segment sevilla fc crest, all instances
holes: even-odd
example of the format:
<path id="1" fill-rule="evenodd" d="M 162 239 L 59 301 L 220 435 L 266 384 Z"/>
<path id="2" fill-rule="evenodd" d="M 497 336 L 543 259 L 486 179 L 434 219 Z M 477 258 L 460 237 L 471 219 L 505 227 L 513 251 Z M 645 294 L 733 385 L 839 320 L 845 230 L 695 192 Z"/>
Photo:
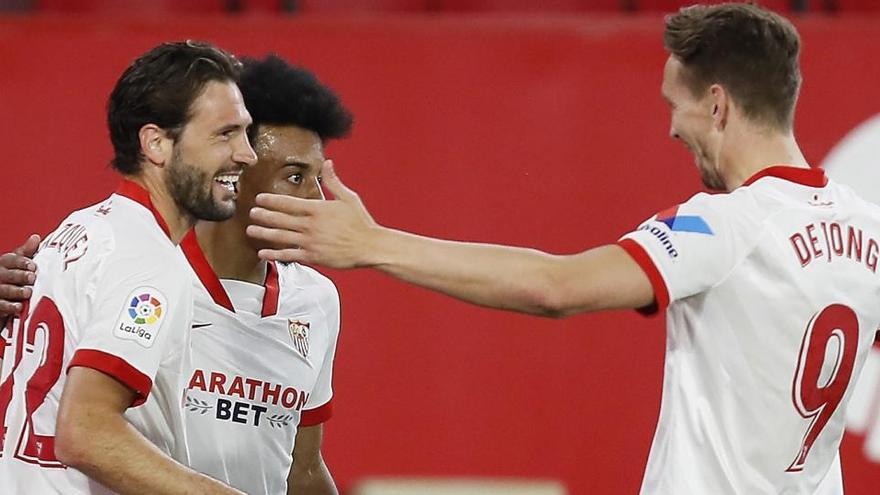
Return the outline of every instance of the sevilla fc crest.
<path id="1" fill-rule="evenodd" d="M 290 335 L 294 346 L 303 357 L 308 357 L 309 349 L 309 333 L 310 323 L 296 320 L 288 319 L 288 326 Z"/>

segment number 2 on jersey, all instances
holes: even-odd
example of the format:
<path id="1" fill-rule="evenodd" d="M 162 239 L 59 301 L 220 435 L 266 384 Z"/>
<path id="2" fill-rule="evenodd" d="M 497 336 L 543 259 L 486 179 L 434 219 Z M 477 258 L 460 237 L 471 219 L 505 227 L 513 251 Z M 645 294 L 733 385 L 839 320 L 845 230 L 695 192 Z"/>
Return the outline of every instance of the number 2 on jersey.
<path id="1" fill-rule="evenodd" d="M 803 340 L 797 368 L 793 384 L 792 397 L 795 407 L 800 415 L 810 421 L 797 456 L 786 471 L 795 472 L 803 470 L 807 458 L 814 443 L 840 404 L 850 382 L 857 352 L 859 329 L 857 314 L 849 307 L 838 304 L 833 304 L 825 308 L 814 316 L 808 325 Z M 831 353 L 833 369 L 823 385 L 819 383 L 824 364 L 829 357 L 827 353 Z M 836 346 L 828 347 L 833 338 Z"/>
<path id="2" fill-rule="evenodd" d="M 54 455 L 54 435 L 38 435 L 35 430 L 33 416 L 35 412 L 45 401 L 47 395 L 60 377 L 63 359 L 65 330 L 61 314 L 52 300 L 44 297 L 39 302 L 31 315 L 27 318 L 27 309 L 23 309 L 17 335 L 11 335 L 15 345 L 14 366 L 0 387 L 0 424 L 2 428 L 0 440 L 0 456 L 5 442 L 11 440 L 6 437 L 8 422 L 11 418 L 6 417 L 11 402 L 14 384 L 14 373 L 22 363 L 25 354 L 29 355 L 30 365 L 36 364 L 34 372 L 27 381 L 24 400 L 25 415 L 24 422 L 15 450 L 15 457 L 26 462 L 48 467 L 64 467 Z M 38 333 L 41 338 L 38 346 Z"/>

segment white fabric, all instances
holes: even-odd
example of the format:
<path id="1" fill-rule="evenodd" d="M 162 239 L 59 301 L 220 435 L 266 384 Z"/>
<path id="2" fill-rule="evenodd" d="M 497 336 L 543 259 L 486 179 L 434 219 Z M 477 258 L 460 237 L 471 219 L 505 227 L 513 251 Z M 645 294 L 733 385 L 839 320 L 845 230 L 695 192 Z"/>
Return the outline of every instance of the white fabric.
<path id="1" fill-rule="evenodd" d="M 232 312 L 215 303 L 208 291 L 199 283 L 195 290 L 195 320 L 192 336 L 194 366 L 185 396 L 185 417 L 192 467 L 252 495 L 266 494 L 279 495 L 287 493 L 287 477 L 290 470 L 297 428 L 303 413 L 327 404 L 332 398 L 332 368 L 339 328 L 339 304 L 337 291 L 331 281 L 310 268 L 294 264 L 278 264 L 280 292 L 277 315 L 260 317 L 265 289 L 245 282 L 222 280 L 223 285 L 238 313 Z M 295 322 L 308 323 L 308 351 L 305 356 L 294 346 L 291 327 Z"/>
<path id="2" fill-rule="evenodd" d="M 669 293 L 667 349 L 661 413 L 641 490 L 641 494 L 811 494 L 836 495 L 842 493 L 838 450 L 844 427 L 845 407 L 880 323 L 880 278 L 877 273 L 877 243 L 880 239 L 880 209 L 858 198 L 850 189 L 832 182 L 824 187 L 812 187 L 769 175 L 725 195 L 698 194 L 679 207 L 671 221 L 669 212 L 653 217 L 623 239 L 632 239 L 645 250 L 664 282 L 654 286 L 657 294 L 665 283 Z M 812 420 L 799 392 L 825 388 L 828 395 L 843 398 L 818 436 L 801 467 L 796 462 Z M 857 315 L 857 335 L 840 308 L 822 311 L 832 305 L 845 305 Z M 835 334 L 810 348 L 804 335 L 820 335 L 822 330 L 835 329 Z M 809 353 L 822 373 L 812 381 L 804 375 Z M 844 380 L 846 362 L 853 366 L 851 379 Z M 829 391 L 835 383 L 848 385 L 834 394 Z"/>
<path id="3" fill-rule="evenodd" d="M 131 424 L 162 450 L 181 462 L 187 461 L 179 400 L 188 365 L 188 329 L 192 315 L 191 283 L 186 276 L 186 262 L 159 226 L 150 210 L 136 202 L 120 195 L 113 195 L 103 203 L 72 213 L 55 232 L 45 239 L 35 259 L 39 274 L 34 288 L 27 327 L 36 329 L 32 341 L 21 346 L 22 332 L 6 330 L 4 336 L 9 345 L 4 354 L 1 377 L 3 386 L 13 388 L 5 420 L 7 431 L 0 461 L 0 492 L 12 494 L 84 494 L 107 493 L 105 489 L 72 468 L 63 469 L 50 451 L 52 439 L 42 439 L 37 447 L 44 461 L 23 453 L 18 442 L 29 434 L 25 426 L 25 386 L 34 375 L 52 369 L 60 374 L 33 413 L 33 434 L 54 437 L 57 411 L 69 364 L 78 351 L 100 351 L 79 365 L 95 367 L 130 386 L 134 381 L 148 379 L 153 383 L 146 403 L 128 410 L 125 415 Z M 63 326 L 51 317 L 48 300 L 54 302 L 63 320 Z M 107 370 L 108 355 L 119 358 L 122 364 L 111 370 Z M 150 294 L 145 306 L 131 301 L 141 294 Z M 53 361 L 55 345 L 62 345 L 61 362 Z M 133 317 L 127 312 L 131 306 L 142 312 Z M 134 320 L 144 315 L 148 318 L 139 323 Z M 155 312 L 157 306 L 161 306 L 161 316 Z M 24 351 L 16 357 L 18 345 Z M 18 357 L 20 362 L 13 372 Z"/>

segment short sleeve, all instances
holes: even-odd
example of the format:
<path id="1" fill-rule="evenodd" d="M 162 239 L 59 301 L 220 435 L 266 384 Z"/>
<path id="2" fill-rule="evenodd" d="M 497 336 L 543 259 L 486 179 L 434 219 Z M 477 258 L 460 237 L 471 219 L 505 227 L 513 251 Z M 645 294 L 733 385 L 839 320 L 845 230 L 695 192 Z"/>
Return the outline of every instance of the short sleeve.
<path id="1" fill-rule="evenodd" d="M 333 369 L 340 325 L 338 295 L 333 287 L 333 299 L 325 306 L 329 335 L 328 349 L 326 353 L 314 387 L 310 395 L 301 417 L 300 426 L 312 426 L 326 422 L 332 415 L 332 399 L 333 395 L 332 384 Z"/>
<path id="2" fill-rule="evenodd" d="M 648 277 L 654 289 L 656 306 L 653 310 L 662 310 L 670 303 L 707 290 L 725 278 L 737 261 L 732 223 L 729 218 L 730 204 L 719 201 L 715 195 L 698 194 L 685 203 L 661 211 L 643 223 L 635 230 L 623 236 L 618 243 L 640 266 Z"/>
<path id="3" fill-rule="evenodd" d="M 78 309 L 78 325 L 81 330 L 73 357 L 68 367 L 81 366 L 95 369 L 115 378 L 137 393 L 133 406 L 144 404 L 149 394 L 156 374 L 164 358 L 171 352 L 177 352 L 172 343 L 181 339 L 191 318 L 192 306 L 191 285 L 184 270 L 177 270 L 178 261 L 173 250 L 161 250 L 169 254 L 163 257 L 142 247 L 138 249 L 119 247 L 98 265 L 94 280 L 94 290 L 88 298 L 88 307 Z"/>

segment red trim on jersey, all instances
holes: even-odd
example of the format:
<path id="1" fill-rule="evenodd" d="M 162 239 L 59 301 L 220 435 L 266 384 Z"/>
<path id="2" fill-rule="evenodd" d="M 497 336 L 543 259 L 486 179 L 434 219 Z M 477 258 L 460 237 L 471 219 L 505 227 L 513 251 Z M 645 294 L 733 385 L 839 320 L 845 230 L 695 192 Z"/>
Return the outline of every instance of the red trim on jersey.
<path id="1" fill-rule="evenodd" d="M 333 411 L 332 400 L 314 409 L 303 410 L 300 421 L 299 426 L 314 426 L 328 421 L 332 416 Z"/>
<path id="2" fill-rule="evenodd" d="M 148 398 L 152 385 L 152 379 L 135 368 L 123 359 L 107 352 L 90 349 L 81 349 L 76 351 L 66 370 L 76 366 L 91 368 L 111 376 L 136 392 L 137 396 L 130 407 L 135 407 L 144 403 Z"/>
<path id="3" fill-rule="evenodd" d="M 150 197 L 149 192 L 135 182 L 125 179 L 124 178 L 114 193 L 137 202 L 149 210 L 154 216 L 160 227 L 169 239 L 171 238 L 169 227 L 159 212 L 155 208 Z"/>
<path id="4" fill-rule="evenodd" d="M 261 316 L 264 317 L 276 316 L 278 310 L 279 290 L 279 279 L 277 267 L 274 261 L 269 261 L 267 268 L 266 278 L 264 284 L 265 289 Z"/>
<path id="5" fill-rule="evenodd" d="M 655 303 L 638 311 L 644 314 L 653 314 L 665 309 L 669 304 L 669 293 L 666 284 L 654 262 L 650 257 L 645 249 L 637 242 L 631 239 L 621 239 L 617 244 L 627 252 L 636 262 L 647 276 L 654 290 Z"/>
<path id="6" fill-rule="evenodd" d="M 761 178 L 770 176 L 779 178 L 810 187 L 823 187 L 827 185 L 828 179 L 822 169 L 814 168 L 807 169 L 788 165 L 773 165 L 758 172 L 744 182 L 743 185 L 747 186 L 752 184 Z"/>
<path id="7" fill-rule="evenodd" d="M 187 259 L 202 283 L 209 293 L 216 304 L 230 311 L 235 312 L 233 304 L 215 271 L 210 265 L 198 241 L 195 229 L 191 229 L 184 237 L 180 245 Z M 264 296 L 261 317 L 267 317 L 277 315 L 279 296 L 279 277 L 277 267 L 274 262 L 269 262 L 267 267 L 266 278 L 264 282 Z"/>
<path id="8" fill-rule="evenodd" d="M 233 305 L 215 272 L 209 263 L 203 251 L 200 246 L 194 229 L 190 229 L 184 237 L 180 245 L 183 252 L 200 280 L 209 293 L 216 304 L 223 307 L 232 312 L 235 311 Z"/>

